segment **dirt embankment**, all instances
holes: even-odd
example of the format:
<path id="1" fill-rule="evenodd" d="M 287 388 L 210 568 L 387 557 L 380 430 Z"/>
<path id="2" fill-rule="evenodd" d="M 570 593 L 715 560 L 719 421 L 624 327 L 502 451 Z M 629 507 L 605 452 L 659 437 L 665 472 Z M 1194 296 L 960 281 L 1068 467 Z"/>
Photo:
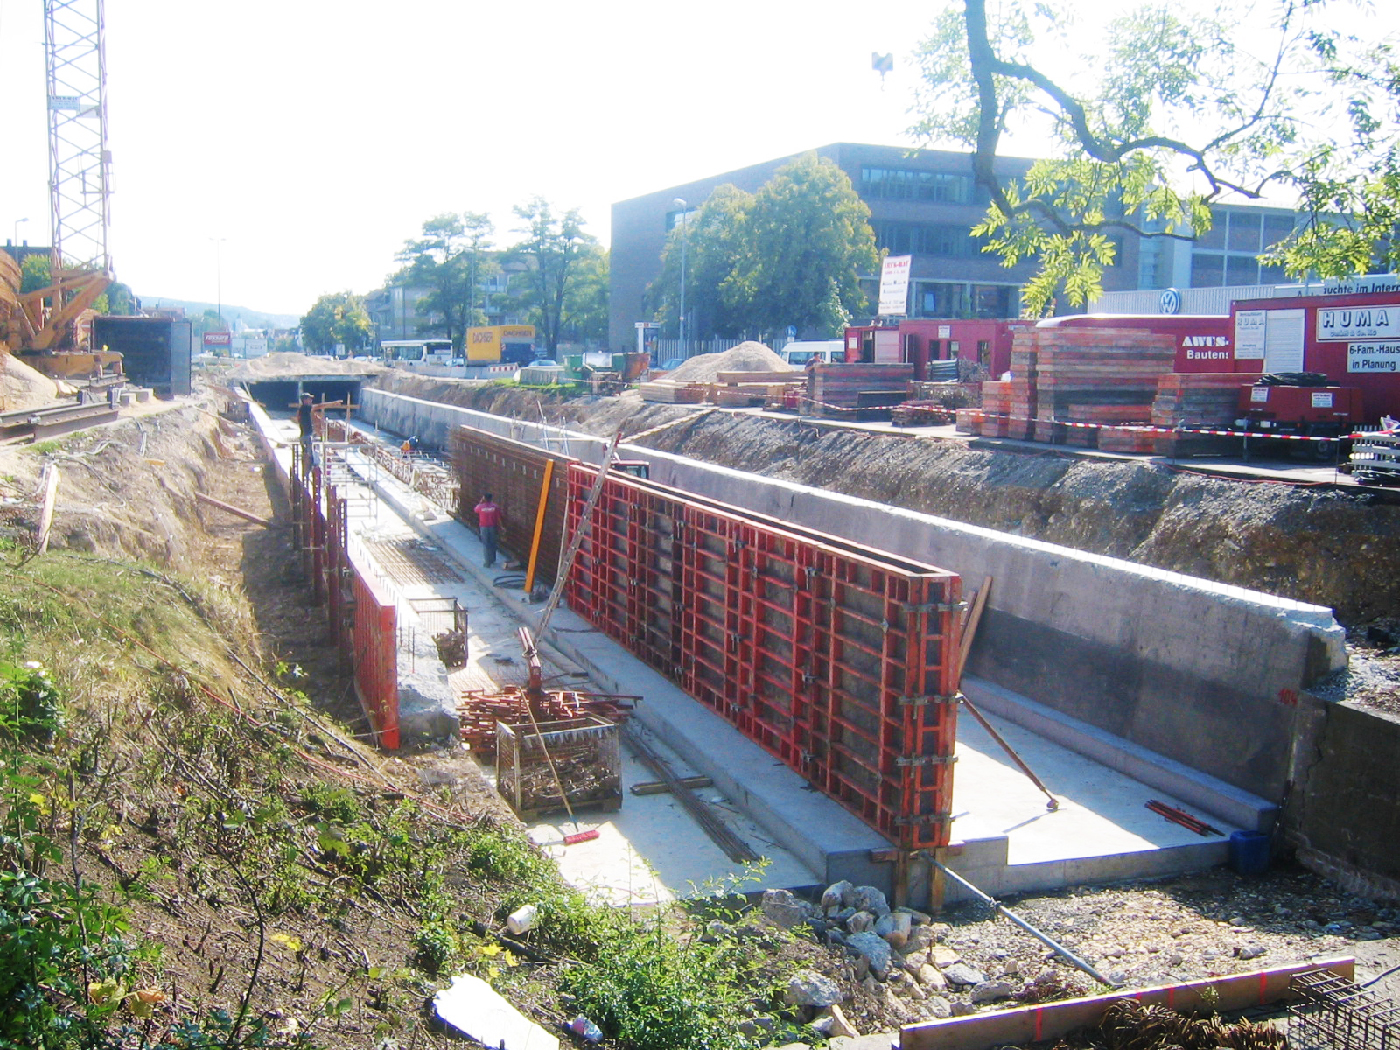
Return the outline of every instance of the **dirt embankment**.
<path id="1" fill-rule="evenodd" d="M 674 424 L 641 440 L 657 449 L 1013 533 L 1333 608 L 1341 622 L 1353 626 L 1400 618 L 1400 505 L 1374 492 L 1223 479 L 1141 462 L 1080 459 L 1050 451 L 1023 453 L 970 449 L 958 443 L 817 427 L 803 422 L 646 403 L 631 394 L 620 398 L 575 398 L 499 385 L 467 384 L 394 373 L 380 380 L 390 390 L 508 416 L 547 421 L 598 434 L 633 434 L 668 423 Z"/>
<path id="2" fill-rule="evenodd" d="M 1077 459 L 1048 452 L 1027 454 L 969 449 L 954 443 L 817 428 L 800 422 L 712 414 L 644 438 L 649 446 L 724 465 L 1089 551 L 1331 607 L 1343 623 L 1355 624 L 1400 615 L 1400 507 L 1372 493 L 1225 480 L 1151 464 Z"/>

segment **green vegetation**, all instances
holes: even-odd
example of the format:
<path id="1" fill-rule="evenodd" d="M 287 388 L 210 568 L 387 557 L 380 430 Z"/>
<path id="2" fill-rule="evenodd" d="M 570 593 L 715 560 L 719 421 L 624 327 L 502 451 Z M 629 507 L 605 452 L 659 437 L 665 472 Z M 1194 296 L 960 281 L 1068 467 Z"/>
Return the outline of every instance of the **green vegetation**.
<path id="1" fill-rule="evenodd" d="M 867 207 L 856 193 L 847 175 L 833 163 L 810 152 L 780 169 L 755 195 L 726 184 L 671 230 L 663 256 L 661 274 L 647 292 L 664 324 L 675 325 L 679 319 L 682 254 L 687 267 L 686 306 L 691 336 L 777 333 L 790 324 L 822 336 L 840 335 L 850 315 L 866 312 L 867 302 L 858 280 L 878 273 L 879 260 Z"/>
<path id="2" fill-rule="evenodd" d="M 1067 9 L 1019 1 L 988 7 L 986 0 L 966 0 L 940 14 L 917 56 L 924 81 L 916 133 L 932 144 L 973 147 L 975 180 L 992 202 L 979 233 L 1008 266 L 1033 258 L 1039 269 L 1024 293 L 1028 310 L 1038 315 L 1062 292 L 1073 305 L 1097 293 L 1123 233 L 1189 240 L 1211 229 L 1210 203 L 1257 200 L 1270 191 L 1300 196 L 1306 220 L 1269 260 L 1292 274 L 1347 275 L 1400 264 L 1400 245 L 1393 236 L 1400 200 L 1400 151 L 1396 146 L 1400 78 L 1393 45 L 1331 0 L 1278 0 L 1256 14 L 1223 4 L 1203 17 L 1148 5 L 1115 17 L 1098 36 Z M 1038 132 L 1059 144 L 1059 155 L 1037 162 L 1023 180 L 1004 177 L 994 163 L 1007 130 Z"/>
<path id="3" fill-rule="evenodd" d="M 349 291 L 321 296 L 299 323 L 306 349 L 311 353 L 330 354 L 339 344 L 352 353 L 369 345 L 373 335 L 373 326 L 366 308 L 364 297 Z"/>
<path id="4" fill-rule="evenodd" d="M 476 973 L 546 1025 L 556 1026 L 581 1011 L 596 1019 L 616 1047 L 652 1050 L 747 1047 L 739 1025 L 785 976 L 751 941 L 700 939 L 696 932 L 709 916 L 667 907 L 646 918 L 592 903 L 561 881 L 552 862 L 517 829 L 415 796 L 365 772 L 364 753 L 337 741 L 349 735 L 272 682 L 298 676 L 284 664 L 259 674 L 248 610 L 213 580 L 181 580 L 151 568 L 57 551 L 32 559 L 11 548 L 0 556 L 0 1049 L 270 1048 L 408 1045 L 421 1034 L 422 1004 L 449 974 Z M 516 940 L 503 936 L 506 916 L 528 902 L 539 909 L 535 927 Z"/>
<path id="5" fill-rule="evenodd" d="M 413 308 L 427 321 L 418 325 L 416 335 L 440 335 L 450 339 L 460 354 L 465 332 L 469 327 L 505 322 L 535 325 L 541 352 L 552 355 L 563 337 L 579 342 L 606 338 L 608 318 L 609 255 L 585 229 L 577 209 L 558 214 L 548 201 L 537 197 L 513 209 L 524 225 L 515 231 L 521 239 L 503 250 L 493 246 L 494 225 L 484 213 L 445 213 L 423 221 L 421 237 L 406 241 L 396 257 L 403 266 L 387 278 L 386 285 L 419 293 Z"/>

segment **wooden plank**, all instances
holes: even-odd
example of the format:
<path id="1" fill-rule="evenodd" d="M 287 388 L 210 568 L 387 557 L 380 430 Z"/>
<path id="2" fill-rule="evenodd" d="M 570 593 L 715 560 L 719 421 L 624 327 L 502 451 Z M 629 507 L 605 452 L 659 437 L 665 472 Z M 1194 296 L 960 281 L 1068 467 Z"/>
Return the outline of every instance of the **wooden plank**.
<path id="1" fill-rule="evenodd" d="M 1040 1004 L 901 1027 L 899 1050 L 986 1050 L 991 1047 L 1026 1046 L 1033 1042 L 1059 1038 L 1078 1028 L 1097 1023 L 1110 1003 L 1128 997 L 1148 1005 L 1156 1004 L 1183 1011 L 1204 1007 L 1223 1012 L 1276 1002 L 1287 995 L 1293 976 L 1324 969 L 1349 980 L 1354 976 L 1354 958 L 1339 957 L 1132 991 Z"/>
<path id="2" fill-rule="evenodd" d="M 38 555 L 45 553 L 49 542 L 57 488 L 59 483 L 59 471 L 57 466 L 51 463 L 45 468 L 44 489 L 39 520 L 36 532 L 36 547 Z"/>
<path id="3" fill-rule="evenodd" d="M 805 382 L 805 372 L 798 370 L 785 370 L 783 371 L 744 371 L 718 372 L 715 377 L 715 381 L 720 384 L 765 383 L 780 382 Z"/>
<path id="4" fill-rule="evenodd" d="M 198 501 L 226 512 L 246 521 L 266 527 L 272 525 L 271 521 L 209 496 L 196 491 L 195 496 Z"/>
<path id="5" fill-rule="evenodd" d="M 629 790 L 632 794 L 640 796 L 670 793 L 672 787 L 664 781 L 644 781 L 632 785 Z M 703 776 L 688 777 L 678 778 L 678 782 L 689 790 L 712 787 L 713 783 L 711 778 Z"/>

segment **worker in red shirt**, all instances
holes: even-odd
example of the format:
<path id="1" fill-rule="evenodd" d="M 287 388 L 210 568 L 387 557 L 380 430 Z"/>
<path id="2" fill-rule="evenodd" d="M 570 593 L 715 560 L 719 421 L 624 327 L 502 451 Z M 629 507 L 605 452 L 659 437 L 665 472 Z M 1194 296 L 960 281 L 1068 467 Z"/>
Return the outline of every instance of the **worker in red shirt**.
<path id="1" fill-rule="evenodd" d="M 488 491 L 474 508 L 478 518 L 479 536 L 484 549 L 484 565 L 489 568 L 494 566 L 496 557 L 501 512 L 499 506 L 493 502 L 493 496 Z"/>

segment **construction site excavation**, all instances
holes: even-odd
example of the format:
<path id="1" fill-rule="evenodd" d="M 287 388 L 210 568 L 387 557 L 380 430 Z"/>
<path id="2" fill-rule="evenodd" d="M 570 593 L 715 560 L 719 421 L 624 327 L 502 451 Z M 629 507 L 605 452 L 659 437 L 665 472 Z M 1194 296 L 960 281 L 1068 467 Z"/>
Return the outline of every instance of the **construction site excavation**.
<path id="1" fill-rule="evenodd" d="M 1312 994 L 1297 1031 L 1336 1027 L 1351 990 L 1374 979 L 1363 1014 L 1388 1035 L 1400 956 L 1400 564 L 1400 506 L 1383 491 L 1318 481 L 1315 463 L 1266 462 L 1204 472 L 1162 458 L 1007 441 L 927 418 L 904 425 L 790 409 L 780 393 L 754 404 L 743 375 L 781 376 L 781 360 L 748 343 L 674 381 L 730 392 L 706 403 L 645 387 L 607 394 L 423 376 L 370 363 L 279 355 L 195 375 L 194 393 L 129 411 L 39 453 L 6 446 L 7 527 L 17 536 L 45 521 L 45 547 L 177 564 L 226 528 L 244 551 L 229 586 L 246 590 L 264 632 L 315 707 L 338 721 L 393 796 L 467 808 L 522 831 L 568 882 L 597 904 L 648 911 L 701 895 L 745 894 L 737 922 L 785 932 L 812 974 L 784 1009 L 843 1047 L 980 1047 L 1058 1037 L 1100 1016 L 1083 996 L 1133 989 L 1235 1009 Z M 530 949 L 534 903 L 512 909 L 496 933 L 516 956 Z M 104 481 L 117 454 L 140 495 L 115 506 Z"/>

